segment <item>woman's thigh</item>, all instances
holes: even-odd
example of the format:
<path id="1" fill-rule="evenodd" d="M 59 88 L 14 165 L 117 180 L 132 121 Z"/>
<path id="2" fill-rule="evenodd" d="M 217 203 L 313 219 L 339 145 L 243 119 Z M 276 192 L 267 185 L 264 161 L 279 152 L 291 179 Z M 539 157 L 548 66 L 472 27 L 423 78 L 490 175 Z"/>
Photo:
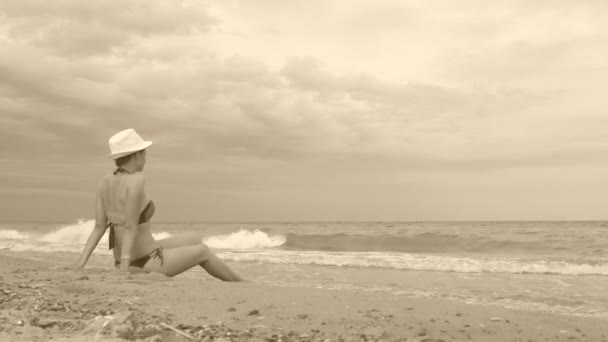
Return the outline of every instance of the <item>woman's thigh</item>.
<path id="1" fill-rule="evenodd" d="M 162 258 L 152 258 L 144 265 L 144 269 L 149 271 L 161 273 L 171 277 L 181 273 L 191 268 L 200 264 L 207 259 L 209 251 L 207 247 L 203 244 L 199 244 L 197 245 L 178 247 L 162 250 Z"/>
<path id="2" fill-rule="evenodd" d="M 195 233 L 186 233 L 159 240 L 156 241 L 158 245 L 164 249 L 169 249 L 187 246 L 197 245 L 202 243 L 202 239 L 201 234 Z"/>

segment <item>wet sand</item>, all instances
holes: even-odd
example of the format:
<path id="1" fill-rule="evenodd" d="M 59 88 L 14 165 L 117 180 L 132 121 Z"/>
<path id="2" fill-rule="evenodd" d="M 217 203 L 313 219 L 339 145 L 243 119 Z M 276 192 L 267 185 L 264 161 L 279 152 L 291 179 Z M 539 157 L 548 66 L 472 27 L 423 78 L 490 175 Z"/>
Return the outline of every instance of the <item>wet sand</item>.
<path id="1" fill-rule="evenodd" d="M 157 274 L 119 274 L 109 268 L 88 268 L 76 271 L 44 261 L 36 261 L 0 255 L 0 341 L 7 341 L 174 341 L 463 341 L 581 341 L 608 342 L 608 320 L 506 309 L 490 306 L 465 304 L 445 299 L 424 299 L 365 292 L 273 286 L 253 283 L 223 283 L 208 276 L 198 279 L 180 276 L 171 279 Z"/>

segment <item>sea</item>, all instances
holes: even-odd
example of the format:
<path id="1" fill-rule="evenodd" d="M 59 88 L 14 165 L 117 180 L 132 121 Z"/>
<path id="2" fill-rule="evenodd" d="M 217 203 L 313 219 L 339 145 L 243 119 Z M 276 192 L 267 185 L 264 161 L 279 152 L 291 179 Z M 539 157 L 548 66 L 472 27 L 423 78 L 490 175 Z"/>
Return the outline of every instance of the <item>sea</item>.
<path id="1" fill-rule="evenodd" d="M 203 242 L 240 274 L 252 281 L 269 285 L 380 293 L 387 296 L 404 296 L 454 300 L 459 302 L 578 316 L 594 317 L 608 320 L 608 222 L 510 222 L 266 222 L 152 222 L 153 237 L 160 239 L 191 232 L 199 233 Z M 65 223 L 0 223 L 0 254 L 43 260 L 64 264 L 74 263 L 94 225 L 94 220 L 81 219 Z M 88 266 L 112 268 L 114 263 L 105 236 L 93 254 Z M 210 277 L 202 268 L 196 267 L 177 277 Z"/>

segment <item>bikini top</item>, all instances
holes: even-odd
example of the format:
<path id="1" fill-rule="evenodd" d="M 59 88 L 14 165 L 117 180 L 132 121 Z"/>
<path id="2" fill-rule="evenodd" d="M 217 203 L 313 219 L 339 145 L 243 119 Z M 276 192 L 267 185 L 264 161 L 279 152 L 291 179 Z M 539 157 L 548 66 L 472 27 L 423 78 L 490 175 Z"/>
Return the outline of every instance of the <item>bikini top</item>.
<path id="1" fill-rule="evenodd" d="M 153 201 L 149 200 L 148 204 L 145 207 L 140 214 L 138 221 L 138 224 L 142 224 L 150 221 L 150 220 L 154 214 L 155 210 L 155 206 Z M 109 250 L 113 249 L 115 244 L 114 227 L 117 224 L 113 222 L 109 222 L 106 228 L 110 227 L 109 240 Z M 114 170 L 114 176 L 118 173 L 131 173 L 119 167 L 115 172 Z"/>

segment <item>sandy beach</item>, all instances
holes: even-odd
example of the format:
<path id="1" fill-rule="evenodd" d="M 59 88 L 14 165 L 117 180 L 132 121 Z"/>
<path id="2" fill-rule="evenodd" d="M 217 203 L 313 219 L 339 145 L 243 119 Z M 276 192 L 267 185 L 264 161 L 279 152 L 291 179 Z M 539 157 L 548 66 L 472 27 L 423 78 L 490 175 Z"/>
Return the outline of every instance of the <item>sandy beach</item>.
<path id="1" fill-rule="evenodd" d="M 154 341 L 428 341 L 608 341 L 608 323 L 601 319 L 503 309 L 492 306 L 462 304 L 448 300 L 414 298 L 356 291 L 296 288 L 252 283 L 224 283 L 207 276 L 199 279 L 182 276 L 170 278 L 155 274 L 118 274 L 108 268 L 89 268 L 77 271 L 43 261 L 1 256 L 0 341 L 114 341 L 129 340 Z"/>

